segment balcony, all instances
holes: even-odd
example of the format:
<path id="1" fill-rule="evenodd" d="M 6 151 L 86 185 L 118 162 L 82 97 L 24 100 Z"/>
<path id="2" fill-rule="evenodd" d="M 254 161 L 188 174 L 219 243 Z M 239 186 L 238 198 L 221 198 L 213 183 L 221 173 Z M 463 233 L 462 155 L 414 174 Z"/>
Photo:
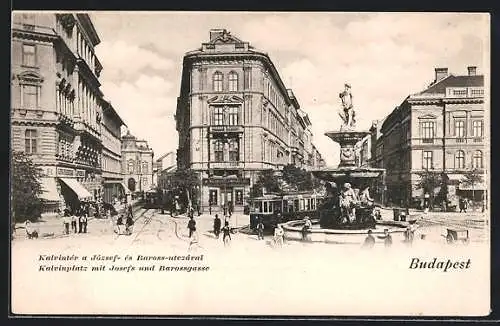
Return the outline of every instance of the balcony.
<path id="1" fill-rule="evenodd" d="M 236 169 L 241 169 L 245 166 L 244 165 L 242 161 L 227 161 L 223 162 L 209 162 L 210 166 L 210 168 L 217 169 L 233 169 L 238 168 Z"/>
<path id="2" fill-rule="evenodd" d="M 239 125 L 217 125 L 215 126 L 210 126 L 209 128 L 209 132 L 212 133 L 242 133 L 244 129 L 243 126 Z"/>

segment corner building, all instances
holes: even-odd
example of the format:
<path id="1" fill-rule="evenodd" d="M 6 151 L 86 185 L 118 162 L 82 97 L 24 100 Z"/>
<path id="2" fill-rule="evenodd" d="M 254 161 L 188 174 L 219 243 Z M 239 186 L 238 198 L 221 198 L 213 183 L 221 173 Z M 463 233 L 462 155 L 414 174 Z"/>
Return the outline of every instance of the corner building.
<path id="1" fill-rule="evenodd" d="M 489 155 L 485 140 L 486 132 L 485 125 L 484 76 L 477 73 L 477 67 L 469 66 L 465 75 L 450 74 L 447 68 L 436 68 L 434 80 L 429 87 L 422 91 L 408 96 L 384 121 L 381 130 L 383 136 L 379 139 L 383 148 L 383 165 L 387 172 L 387 198 L 390 203 L 401 204 L 407 203 L 416 207 L 423 201 L 424 191 L 415 187 L 419 179 L 418 173 L 426 171 L 444 172 L 449 177 L 448 195 L 453 204 L 457 204 L 458 197 L 467 197 L 479 202 L 486 194 L 487 166 Z M 475 168 L 483 177 L 483 183 L 475 185 L 474 189 L 463 182 L 465 173 Z"/>
<path id="2" fill-rule="evenodd" d="M 302 110 L 292 91 L 286 88 L 268 55 L 255 49 L 247 42 L 242 41 L 223 29 L 210 30 L 210 42 L 202 44 L 200 49 L 188 53 L 184 56 L 180 95 L 178 99 L 176 115 L 176 127 L 179 134 L 179 144 L 177 154 L 177 162 L 180 169 L 189 168 L 200 173 L 201 193 L 201 207 L 207 207 L 210 201 L 213 206 L 221 206 L 230 201 L 234 204 L 235 210 L 241 210 L 251 186 L 255 182 L 258 172 L 267 169 L 277 170 L 290 163 L 307 169 L 323 163 L 321 156 L 312 142 L 311 125 L 306 113 Z"/>
<path id="3" fill-rule="evenodd" d="M 41 196 L 44 201 L 44 212 L 48 213 L 70 206 L 75 206 L 83 199 L 100 200 L 102 196 L 103 182 L 101 160 L 103 145 L 101 138 L 103 112 L 110 104 L 104 100 L 100 87 L 99 77 L 102 66 L 95 54 L 94 48 L 101 42 L 88 14 L 14 13 L 12 17 L 11 106 L 11 132 L 12 150 L 25 152 L 31 156 L 35 164 L 43 170 L 42 186 L 44 191 Z"/>

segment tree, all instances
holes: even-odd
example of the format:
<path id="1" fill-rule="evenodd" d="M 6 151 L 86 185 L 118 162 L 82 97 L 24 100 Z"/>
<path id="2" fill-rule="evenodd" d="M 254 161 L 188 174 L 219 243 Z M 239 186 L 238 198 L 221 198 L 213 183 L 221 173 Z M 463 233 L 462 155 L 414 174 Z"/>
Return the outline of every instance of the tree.
<path id="1" fill-rule="evenodd" d="M 462 181 L 466 186 L 470 186 L 472 190 L 472 195 L 473 201 L 475 198 L 474 191 L 474 187 L 479 184 L 483 183 L 483 178 L 482 174 L 478 169 L 474 168 L 475 169 L 469 170 L 464 174 L 464 178 Z"/>
<path id="2" fill-rule="evenodd" d="M 268 192 L 281 193 L 282 191 L 279 182 L 279 178 L 275 174 L 273 170 L 264 170 L 259 172 L 257 181 L 253 185 L 250 190 L 250 197 L 253 198 L 258 197 L 263 195 L 263 188 Z"/>
<path id="3" fill-rule="evenodd" d="M 12 180 L 11 178 L 12 189 L 11 195 L 12 215 L 13 223 L 18 222 L 22 222 L 26 220 L 35 220 L 41 216 L 41 207 L 42 203 L 39 197 L 43 191 L 39 180 L 40 180 L 42 173 L 41 169 L 35 166 L 29 155 L 22 152 L 15 152 L 12 153 Z"/>
<path id="4" fill-rule="evenodd" d="M 417 174 L 420 178 L 416 184 L 416 189 L 422 189 L 424 192 L 429 194 L 430 206 L 432 207 L 434 203 L 435 192 L 436 188 L 442 188 L 443 182 L 443 176 L 441 172 L 425 170 L 427 171 L 419 172 Z"/>
<path id="5" fill-rule="evenodd" d="M 298 191 L 304 191 L 313 190 L 314 188 L 319 186 L 319 181 L 312 176 L 312 174 L 304 169 L 299 168 L 291 164 L 288 164 L 283 168 L 282 175 L 283 180 L 288 184 L 296 187 Z"/>

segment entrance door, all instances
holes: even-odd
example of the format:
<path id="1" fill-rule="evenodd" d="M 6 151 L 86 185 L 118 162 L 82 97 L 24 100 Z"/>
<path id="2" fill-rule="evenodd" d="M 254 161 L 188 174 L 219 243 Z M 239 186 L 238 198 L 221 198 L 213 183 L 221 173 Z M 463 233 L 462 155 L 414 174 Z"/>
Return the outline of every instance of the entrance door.
<path id="1" fill-rule="evenodd" d="M 209 204 L 211 203 L 212 206 L 214 206 L 218 205 L 218 197 L 217 190 L 213 189 L 210 189 L 209 192 Z"/>
<path id="2" fill-rule="evenodd" d="M 221 192 L 221 204 L 219 205 L 223 206 L 229 202 L 230 200 L 234 205 L 233 194 L 233 190 L 232 188 L 228 188 L 226 189 L 222 189 Z"/>

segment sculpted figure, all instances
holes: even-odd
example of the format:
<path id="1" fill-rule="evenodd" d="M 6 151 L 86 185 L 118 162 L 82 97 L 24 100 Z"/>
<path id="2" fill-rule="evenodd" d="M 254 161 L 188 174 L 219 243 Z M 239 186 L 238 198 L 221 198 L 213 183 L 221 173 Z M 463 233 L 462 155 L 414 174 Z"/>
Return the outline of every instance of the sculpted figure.
<path id="1" fill-rule="evenodd" d="M 351 222 L 355 220 L 355 206 L 357 202 L 357 196 L 355 192 L 352 188 L 350 183 L 345 183 L 344 188 L 342 192 L 340 197 L 340 201 L 341 211 L 343 216 L 347 221 Z"/>
<path id="2" fill-rule="evenodd" d="M 355 112 L 353 108 L 352 98 L 351 87 L 349 84 L 345 84 L 345 88 L 344 91 L 339 94 L 339 96 L 342 102 L 343 111 L 340 115 L 344 123 L 343 122 L 343 127 L 352 128 L 355 126 Z"/>

